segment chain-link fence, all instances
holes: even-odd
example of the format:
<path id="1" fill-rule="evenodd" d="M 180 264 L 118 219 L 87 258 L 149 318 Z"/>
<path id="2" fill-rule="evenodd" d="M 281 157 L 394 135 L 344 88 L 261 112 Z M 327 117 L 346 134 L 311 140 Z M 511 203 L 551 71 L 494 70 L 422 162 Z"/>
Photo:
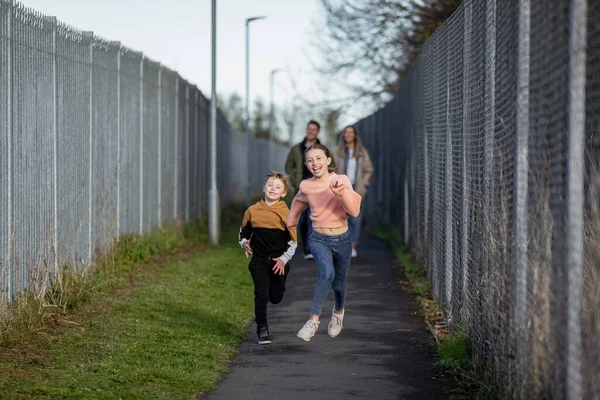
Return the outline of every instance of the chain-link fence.
<path id="1" fill-rule="evenodd" d="M 88 32 L 81 32 L 11 0 L 0 0 L 0 290 L 4 301 L 25 290 L 38 291 L 54 279 L 62 266 L 81 267 L 90 260 L 96 250 L 110 244 L 121 234 L 147 232 L 163 222 L 174 220 L 188 221 L 202 216 L 206 212 L 209 174 L 208 131 L 209 127 L 209 102 L 196 87 L 187 82 L 176 73 L 115 42 L 106 41 Z M 264 175 L 270 167 L 282 170 L 287 150 L 267 141 L 239 134 L 220 116 L 217 126 L 218 180 L 220 196 L 224 203 L 243 198 L 249 169 L 250 189 L 260 191 Z"/>
<path id="2" fill-rule="evenodd" d="M 403 228 L 406 242 L 427 271 L 435 298 L 440 301 L 449 323 L 463 325 L 467 330 L 472 353 L 484 368 L 488 379 L 515 399 L 600 399 L 600 170 L 600 2 L 580 0 L 550 0 L 545 2 L 525 0 L 466 0 L 456 13 L 438 30 L 423 49 L 413 69 L 403 81 L 395 99 L 385 107 L 356 125 L 372 155 L 377 170 L 367 202 L 367 222 L 378 224 L 390 222 Z"/>

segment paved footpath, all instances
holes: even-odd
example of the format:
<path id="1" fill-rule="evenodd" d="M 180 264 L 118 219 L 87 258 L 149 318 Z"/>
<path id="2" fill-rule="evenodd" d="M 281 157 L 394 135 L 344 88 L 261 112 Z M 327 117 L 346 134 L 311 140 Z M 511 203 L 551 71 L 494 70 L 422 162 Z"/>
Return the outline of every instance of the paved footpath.
<path id="1" fill-rule="evenodd" d="M 392 266 L 393 258 L 391 250 L 384 244 L 364 235 L 359 246 L 359 255 L 350 265 L 344 329 L 335 340 L 327 336 L 327 325 L 333 304 L 333 295 L 331 291 L 325 305 L 319 330 L 309 343 L 295 336 L 308 318 L 311 304 L 312 292 L 318 273 L 314 260 L 303 261 L 299 254 L 294 258 L 284 299 L 279 305 L 269 305 L 269 325 L 272 345 L 257 345 L 254 322 L 248 329 L 248 339 L 240 345 L 238 354 L 231 360 L 229 372 L 214 391 L 200 397 L 209 400 L 272 400 L 369 399 L 376 400 L 399 399 L 447 399 L 448 380 L 443 377 L 435 363 L 435 350 L 432 336 L 427 331 L 421 316 L 416 315 L 419 306 L 397 285 L 398 275 Z"/>

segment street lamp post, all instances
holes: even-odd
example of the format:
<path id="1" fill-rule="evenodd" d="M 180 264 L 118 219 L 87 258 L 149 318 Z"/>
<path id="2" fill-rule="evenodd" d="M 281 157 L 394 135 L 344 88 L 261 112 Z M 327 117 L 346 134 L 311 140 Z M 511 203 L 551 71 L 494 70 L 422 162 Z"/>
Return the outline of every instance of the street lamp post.
<path id="1" fill-rule="evenodd" d="M 250 68 L 249 63 L 249 24 L 254 21 L 261 20 L 266 18 L 266 16 L 261 16 L 257 17 L 253 17 L 245 19 L 245 53 L 246 59 L 245 63 L 246 81 L 246 91 L 245 95 L 246 99 L 245 106 L 245 129 L 247 134 L 251 133 L 250 132 L 249 123 L 249 104 L 250 100 L 249 96 L 250 88 L 250 79 L 249 72 Z"/>
<path id="2" fill-rule="evenodd" d="M 247 150 L 248 160 L 246 171 L 246 178 L 245 202 L 248 206 L 250 202 L 250 193 L 251 189 L 250 174 L 251 167 L 250 152 L 251 148 L 250 143 L 250 129 L 249 122 L 250 118 L 249 114 L 250 90 L 249 61 L 249 24 L 254 21 L 265 19 L 267 16 L 259 16 L 245 19 L 245 54 L 246 58 L 245 62 L 246 84 L 246 91 L 245 95 L 246 99 L 245 104 L 245 125 L 246 139 L 248 142 Z"/>
<path id="3" fill-rule="evenodd" d="M 216 121 L 217 116 L 216 109 L 216 25 L 217 21 L 216 0 L 212 0 L 212 15 L 211 38 L 211 52 L 212 56 L 211 65 L 211 91 L 210 114 L 210 177 L 209 200 L 209 238 L 212 244 L 218 245 L 220 233 L 220 221 L 219 198 L 217 183 L 217 177 L 216 168 L 217 170 Z"/>

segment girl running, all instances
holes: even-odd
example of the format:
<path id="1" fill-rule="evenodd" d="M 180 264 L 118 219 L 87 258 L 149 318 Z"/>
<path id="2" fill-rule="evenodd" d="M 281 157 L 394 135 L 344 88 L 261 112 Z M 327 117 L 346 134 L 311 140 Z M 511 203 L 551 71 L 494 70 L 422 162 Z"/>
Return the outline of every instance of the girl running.
<path id="1" fill-rule="evenodd" d="M 328 148 L 320 144 L 315 144 L 307 148 L 305 155 L 305 162 L 313 177 L 302 181 L 299 186 L 299 191 L 293 200 L 287 223 L 290 229 L 294 229 L 303 210 L 310 207 L 313 230 L 309 239 L 309 246 L 320 271 L 315 287 L 310 318 L 296 335 L 306 341 L 310 340 L 317 331 L 320 323 L 319 318 L 330 288 L 333 288 L 335 302 L 328 328 L 328 335 L 333 338 L 339 335 L 343 326 L 347 271 L 351 260 L 352 244 L 347 222 L 348 216 L 357 217 L 360 210 L 361 196 L 353 190 L 351 182 L 346 175 L 339 175 L 329 169 L 332 159 Z"/>

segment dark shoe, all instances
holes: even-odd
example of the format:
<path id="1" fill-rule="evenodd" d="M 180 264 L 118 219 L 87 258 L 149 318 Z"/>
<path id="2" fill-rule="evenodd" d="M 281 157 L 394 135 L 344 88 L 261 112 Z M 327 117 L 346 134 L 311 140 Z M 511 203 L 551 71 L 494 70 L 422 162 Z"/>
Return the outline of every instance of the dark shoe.
<path id="1" fill-rule="evenodd" d="M 258 344 L 264 345 L 265 344 L 271 344 L 271 340 L 269 335 L 268 326 L 264 325 L 265 326 L 260 326 L 257 328 Z"/>

